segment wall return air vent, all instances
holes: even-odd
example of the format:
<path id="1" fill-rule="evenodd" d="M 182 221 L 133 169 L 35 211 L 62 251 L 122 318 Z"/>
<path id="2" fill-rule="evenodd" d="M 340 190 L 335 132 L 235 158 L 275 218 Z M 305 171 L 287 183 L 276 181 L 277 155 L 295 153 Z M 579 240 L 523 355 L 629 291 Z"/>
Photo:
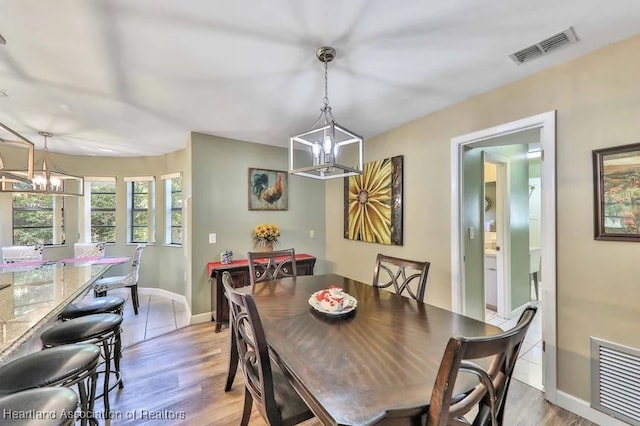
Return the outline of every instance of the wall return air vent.
<path id="1" fill-rule="evenodd" d="M 606 341 L 595 337 L 591 337 L 591 407 L 632 425 L 640 425 L 640 350 L 638 349 Z"/>
<path id="2" fill-rule="evenodd" d="M 508 56 L 518 65 L 536 58 L 547 54 L 563 46 L 577 42 L 578 40 L 571 26 L 565 30 L 561 32 L 511 54 Z"/>

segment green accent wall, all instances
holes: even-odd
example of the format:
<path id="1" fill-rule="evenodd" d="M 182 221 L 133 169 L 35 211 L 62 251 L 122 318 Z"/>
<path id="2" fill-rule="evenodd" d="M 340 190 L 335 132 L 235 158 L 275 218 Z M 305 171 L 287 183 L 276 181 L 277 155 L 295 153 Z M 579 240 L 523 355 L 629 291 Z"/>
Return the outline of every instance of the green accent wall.
<path id="1" fill-rule="evenodd" d="M 289 195 L 287 211 L 248 211 L 248 168 L 260 168 L 286 171 L 288 167 L 288 150 L 284 148 L 229 139 L 198 133 L 192 133 L 189 145 L 191 166 L 190 199 L 190 226 L 188 230 L 191 236 L 192 314 L 210 312 L 210 288 L 206 266 L 208 262 L 219 260 L 219 253 L 224 249 L 232 249 L 235 259 L 247 258 L 247 252 L 252 250 L 252 230 L 258 223 L 272 223 L 281 227 L 280 248 L 294 247 L 297 253 L 307 253 L 318 257 L 315 272 L 320 273 L 326 269 L 323 262 L 325 246 L 325 182 L 292 175 L 288 177 Z M 209 233 L 216 233 L 217 244 L 209 244 Z M 314 238 L 309 237 L 312 230 L 316 233 Z"/>

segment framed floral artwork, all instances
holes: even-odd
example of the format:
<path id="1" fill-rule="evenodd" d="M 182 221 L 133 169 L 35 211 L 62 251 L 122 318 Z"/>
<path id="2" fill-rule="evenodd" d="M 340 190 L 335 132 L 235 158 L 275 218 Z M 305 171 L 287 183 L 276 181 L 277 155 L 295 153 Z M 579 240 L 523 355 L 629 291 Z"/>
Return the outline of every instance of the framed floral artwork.
<path id="1" fill-rule="evenodd" d="M 248 210 L 288 210 L 288 173 L 284 171 L 271 170 L 267 169 L 249 168 L 248 173 Z"/>
<path id="2" fill-rule="evenodd" d="M 599 240 L 640 241 L 640 143 L 613 147 L 593 151 L 595 222 L 594 239 Z"/>
<path id="3" fill-rule="evenodd" d="M 380 160 L 366 163 L 362 174 L 344 179 L 344 238 L 361 241 L 391 245 L 403 245 L 403 156 L 396 156 Z"/>

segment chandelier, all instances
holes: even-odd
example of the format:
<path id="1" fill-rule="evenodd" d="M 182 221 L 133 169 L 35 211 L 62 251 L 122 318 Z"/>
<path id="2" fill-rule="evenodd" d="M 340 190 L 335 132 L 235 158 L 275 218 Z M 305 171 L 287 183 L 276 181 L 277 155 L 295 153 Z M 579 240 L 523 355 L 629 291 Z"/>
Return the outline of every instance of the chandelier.
<path id="1" fill-rule="evenodd" d="M 328 97 L 328 63 L 334 59 L 336 53 L 334 48 L 326 46 L 318 49 L 316 53 L 317 58 L 324 63 L 324 97 L 320 115 L 310 130 L 291 137 L 289 151 L 290 164 L 289 173 L 322 180 L 363 174 L 363 138 L 338 124 L 333 117 Z M 347 162 L 355 164 L 354 168 L 343 164 Z"/>
<path id="2" fill-rule="evenodd" d="M 27 165 L 26 170 L 17 172 L 6 170 L 4 167 L 4 162 L 1 154 L 0 157 L 0 192 L 7 192 L 11 190 L 14 184 L 25 184 L 30 185 L 34 172 L 34 163 L 35 147 L 33 143 L 1 122 L 0 127 L 19 139 L 15 140 L 8 140 L 0 137 L 0 146 L 9 146 L 27 150 L 26 151 L 27 157 Z"/>
<path id="3" fill-rule="evenodd" d="M 48 146 L 48 139 L 54 135 L 47 132 L 38 132 L 44 139 L 44 146 L 42 152 L 42 157 L 40 161 L 36 161 L 34 155 L 30 153 L 28 164 L 25 170 L 0 170 L 0 192 L 9 192 L 29 194 L 58 195 L 61 196 L 82 196 L 84 189 L 84 182 L 83 178 L 66 173 L 56 165 L 50 157 Z M 1 126 L 20 138 L 23 142 L 27 142 L 33 147 L 32 143 L 7 127 L 3 125 Z M 9 176 L 4 180 L 3 175 Z"/>
<path id="4" fill-rule="evenodd" d="M 54 195 L 62 195 L 83 196 L 84 182 L 82 177 L 71 175 L 65 172 L 56 165 L 50 158 L 48 147 L 48 139 L 54 135 L 48 132 L 38 132 L 44 139 L 44 143 L 42 155 L 41 169 L 34 170 L 34 175 L 32 181 L 33 192 Z"/>

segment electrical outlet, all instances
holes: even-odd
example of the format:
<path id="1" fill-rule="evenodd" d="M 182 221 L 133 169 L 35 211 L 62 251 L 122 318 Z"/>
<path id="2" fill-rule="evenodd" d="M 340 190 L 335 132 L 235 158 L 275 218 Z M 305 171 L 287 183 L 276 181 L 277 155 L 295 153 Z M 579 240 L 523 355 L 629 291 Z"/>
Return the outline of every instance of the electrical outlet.
<path id="1" fill-rule="evenodd" d="M 215 244 L 216 242 L 216 233 L 210 233 L 209 236 L 209 243 L 211 244 Z"/>

